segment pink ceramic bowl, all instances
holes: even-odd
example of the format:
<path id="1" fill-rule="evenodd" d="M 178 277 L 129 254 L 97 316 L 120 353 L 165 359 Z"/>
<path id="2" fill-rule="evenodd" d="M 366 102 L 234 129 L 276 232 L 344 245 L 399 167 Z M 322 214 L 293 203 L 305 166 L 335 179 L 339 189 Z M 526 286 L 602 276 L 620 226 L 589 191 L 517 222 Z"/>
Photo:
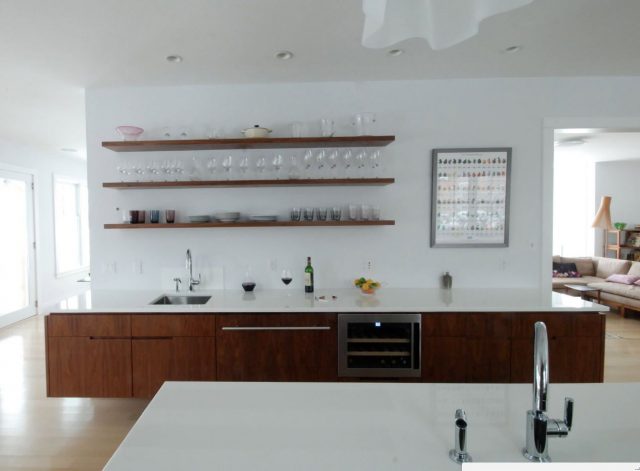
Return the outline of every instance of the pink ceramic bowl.
<path id="1" fill-rule="evenodd" d="M 115 129 L 122 135 L 124 141 L 130 141 L 137 140 L 140 135 L 144 132 L 144 129 L 139 127 L 133 126 L 120 126 Z"/>

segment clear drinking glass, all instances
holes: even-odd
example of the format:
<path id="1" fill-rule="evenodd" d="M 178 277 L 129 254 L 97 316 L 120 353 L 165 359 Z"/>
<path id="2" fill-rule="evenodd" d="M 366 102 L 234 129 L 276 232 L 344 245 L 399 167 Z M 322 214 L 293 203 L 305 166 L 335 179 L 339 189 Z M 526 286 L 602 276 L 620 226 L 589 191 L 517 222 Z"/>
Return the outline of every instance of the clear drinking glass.
<path id="1" fill-rule="evenodd" d="M 316 217 L 318 221 L 325 221 L 327 220 L 328 208 L 316 208 Z"/>
<path id="2" fill-rule="evenodd" d="M 371 220 L 372 220 L 376 221 L 380 219 L 380 207 L 378 206 L 373 206 L 372 208 L 371 206 L 371 211 L 370 216 Z"/>
<path id="3" fill-rule="evenodd" d="M 339 221 L 341 220 L 342 210 L 340 207 L 335 207 L 331 208 L 331 219 L 334 221 Z"/>
<path id="4" fill-rule="evenodd" d="M 343 166 L 344 164 L 345 176 L 347 177 L 351 176 L 352 172 L 353 160 L 353 156 L 352 151 L 347 149 L 343 152 L 342 156 Z"/>
<path id="5" fill-rule="evenodd" d="M 369 153 L 369 163 L 371 171 L 372 176 L 375 177 L 379 176 L 381 154 L 380 150 L 375 150 Z"/>
<path id="6" fill-rule="evenodd" d="M 309 149 L 305 153 L 303 157 L 303 165 L 305 173 L 305 177 L 307 178 L 311 178 L 312 169 L 314 162 L 314 158 L 313 151 Z"/>
<path id="7" fill-rule="evenodd" d="M 297 138 L 303 137 L 304 133 L 304 124 L 301 122 L 295 122 L 291 124 L 291 129 L 292 137 Z"/>
<path id="8" fill-rule="evenodd" d="M 373 135 L 373 128 L 376 121 L 375 114 L 370 112 L 363 112 L 355 115 L 353 119 L 353 125 L 355 126 L 357 135 Z"/>
<path id="9" fill-rule="evenodd" d="M 338 172 L 337 166 L 338 164 L 338 155 L 339 153 L 337 149 L 334 149 L 329 151 L 327 158 L 327 163 L 329 174 L 334 177 L 336 177 Z"/>
<path id="10" fill-rule="evenodd" d="M 365 151 L 362 149 L 356 153 L 354 160 L 355 160 L 355 172 L 357 176 L 362 177 L 365 169 L 366 155 Z"/>
<path id="11" fill-rule="evenodd" d="M 266 161 L 265 157 L 259 157 L 256 161 L 256 172 L 259 179 L 265 179 Z"/>
<path id="12" fill-rule="evenodd" d="M 370 205 L 362 204 L 360 208 L 360 211 L 361 219 L 367 221 L 365 220 L 370 220 L 371 216 L 371 209 Z"/>
<path id="13" fill-rule="evenodd" d="M 281 273 L 281 280 L 285 286 L 288 286 L 292 281 L 293 280 L 291 271 L 287 269 L 284 269 Z M 289 296 L 290 298 L 291 294 L 289 291 L 287 294 L 288 298 Z"/>
<path id="14" fill-rule="evenodd" d="M 273 159 L 272 161 L 272 165 L 275 176 L 275 178 L 279 178 L 280 174 L 280 169 L 281 171 L 284 162 L 284 158 L 281 154 L 277 154 Z"/>
<path id="15" fill-rule="evenodd" d="M 300 169 L 298 161 L 298 159 L 295 155 L 291 155 L 289 158 L 289 173 L 288 175 L 289 179 L 299 179 L 300 177 Z"/>
<path id="16" fill-rule="evenodd" d="M 218 162 L 216 157 L 214 156 L 209 159 L 206 166 L 207 170 L 207 171 L 212 178 L 217 172 L 218 170 Z"/>
<path id="17" fill-rule="evenodd" d="M 313 220 L 314 212 L 314 208 L 308 207 L 306 208 L 304 208 L 303 215 L 303 217 L 305 221 L 311 221 Z"/>
<path id="18" fill-rule="evenodd" d="M 234 160 L 232 155 L 229 155 L 223 159 L 222 166 L 225 172 L 225 175 L 228 180 L 231 179 L 232 172 L 233 168 L 233 160 Z"/>
<path id="19" fill-rule="evenodd" d="M 348 214 L 349 220 L 353 221 L 358 220 L 359 216 L 359 205 L 355 204 L 349 204 L 348 207 Z"/>
<path id="20" fill-rule="evenodd" d="M 316 156 L 316 160 L 318 176 L 321 177 L 323 176 L 326 170 L 325 161 L 326 163 L 326 153 L 324 150 L 320 150 L 317 154 Z"/>
<path id="21" fill-rule="evenodd" d="M 329 137 L 333 136 L 334 132 L 334 121 L 331 119 L 327 118 L 323 118 L 320 120 L 321 128 L 321 135 L 324 137 Z"/>
<path id="22" fill-rule="evenodd" d="M 300 208 L 295 208 L 295 207 L 291 209 L 290 213 L 290 217 L 291 221 L 300 221 L 301 213 L 301 212 Z"/>
<path id="23" fill-rule="evenodd" d="M 247 173 L 249 169 L 249 159 L 246 155 L 241 158 L 241 159 L 238 165 L 242 178 L 246 178 Z"/>

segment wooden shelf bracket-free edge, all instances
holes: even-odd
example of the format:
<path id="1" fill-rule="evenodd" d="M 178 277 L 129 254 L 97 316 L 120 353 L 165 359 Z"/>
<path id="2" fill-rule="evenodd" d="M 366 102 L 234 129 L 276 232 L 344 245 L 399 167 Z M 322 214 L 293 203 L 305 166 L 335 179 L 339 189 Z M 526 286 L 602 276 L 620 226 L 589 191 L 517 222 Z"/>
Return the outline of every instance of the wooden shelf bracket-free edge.
<path id="1" fill-rule="evenodd" d="M 396 136 L 386 135 L 384 136 L 355 136 L 287 138 L 283 137 L 261 138 L 207 139 L 173 140 L 120 141 L 102 141 L 102 147 L 116 152 L 136 152 L 204 150 L 243 149 L 313 148 L 342 147 L 382 147 L 392 143 Z"/>
<path id="2" fill-rule="evenodd" d="M 331 179 L 290 179 L 250 180 L 206 180 L 184 181 L 113 182 L 106 182 L 102 184 L 103 188 L 122 189 L 149 189 L 172 188 L 223 188 L 246 187 L 284 186 L 293 187 L 316 186 L 380 186 L 389 185 L 395 183 L 395 178 L 333 178 Z"/>
<path id="3" fill-rule="evenodd" d="M 150 229 L 176 229 L 229 228 L 248 228 L 271 227 L 332 227 L 355 226 L 391 226 L 396 224 L 394 220 L 369 220 L 365 221 L 270 221 L 266 222 L 250 221 L 231 222 L 227 223 L 223 222 L 197 223 L 176 223 L 168 224 L 164 223 L 124 224 L 104 224 L 104 229 L 123 229 L 127 230 Z"/>

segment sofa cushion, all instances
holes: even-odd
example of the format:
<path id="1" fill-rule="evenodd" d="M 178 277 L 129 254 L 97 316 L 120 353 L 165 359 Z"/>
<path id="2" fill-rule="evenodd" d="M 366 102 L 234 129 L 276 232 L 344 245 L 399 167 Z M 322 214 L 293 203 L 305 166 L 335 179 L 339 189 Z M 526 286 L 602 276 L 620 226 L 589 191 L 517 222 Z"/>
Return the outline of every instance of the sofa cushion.
<path id="1" fill-rule="evenodd" d="M 552 259 L 552 262 L 555 263 L 562 263 L 562 257 L 557 255 L 554 255 Z"/>
<path id="2" fill-rule="evenodd" d="M 596 277 L 607 279 L 606 278 L 613 274 L 627 274 L 631 265 L 630 261 L 607 258 L 602 257 L 598 257 L 597 260 Z"/>
<path id="3" fill-rule="evenodd" d="M 552 278 L 552 289 L 563 289 L 565 284 L 587 285 L 591 283 L 599 283 L 604 282 L 604 279 L 596 277 L 590 276 L 585 276 L 578 278 L 565 278 L 567 277 L 559 278 Z"/>
<path id="4" fill-rule="evenodd" d="M 589 287 L 601 289 L 602 293 L 608 293 L 623 297 L 631 298 L 640 300 L 640 286 L 634 285 L 623 285 L 625 284 L 606 282 L 600 282 L 588 283 Z"/>
<path id="5" fill-rule="evenodd" d="M 629 275 L 638 276 L 640 277 L 640 262 L 634 262 L 636 261 L 632 262 L 631 267 L 628 272 Z"/>
<path id="6" fill-rule="evenodd" d="M 632 285 L 640 280 L 640 276 L 636 276 L 625 274 L 614 274 L 609 276 L 606 280 L 607 282 L 620 283 L 618 284 Z"/>
<path id="7" fill-rule="evenodd" d="M 640 299 L 636 299 L 602 292 L 601 295 L 601 299 L 603 302 L 610 301 L 618 303 L 632 308 L 636 310 L 640 309 Z"/>
<path id="8" fill-rule="evenodd" d="M 553 272 L 552 277 L 555 278 L 568 277 L 573 278 L 577 278 L 582 276 L 578 271 L 576 265 L 573 263 L 557 263 L 553 262 Z"/>

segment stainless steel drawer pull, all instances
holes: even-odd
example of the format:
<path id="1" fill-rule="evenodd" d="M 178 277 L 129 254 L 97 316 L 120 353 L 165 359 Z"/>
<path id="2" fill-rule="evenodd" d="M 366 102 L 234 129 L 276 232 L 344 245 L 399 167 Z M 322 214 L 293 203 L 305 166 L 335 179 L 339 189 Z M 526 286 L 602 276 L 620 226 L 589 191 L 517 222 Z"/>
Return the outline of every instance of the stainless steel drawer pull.
<path id="1" fill-rule="evenodd" d="M 300 326 L 249 326 L 247 327 L 222 327 L 222 331 L 326 331 L 332 328 L 329 326 L 306 326 L 308 327 Z"/>

